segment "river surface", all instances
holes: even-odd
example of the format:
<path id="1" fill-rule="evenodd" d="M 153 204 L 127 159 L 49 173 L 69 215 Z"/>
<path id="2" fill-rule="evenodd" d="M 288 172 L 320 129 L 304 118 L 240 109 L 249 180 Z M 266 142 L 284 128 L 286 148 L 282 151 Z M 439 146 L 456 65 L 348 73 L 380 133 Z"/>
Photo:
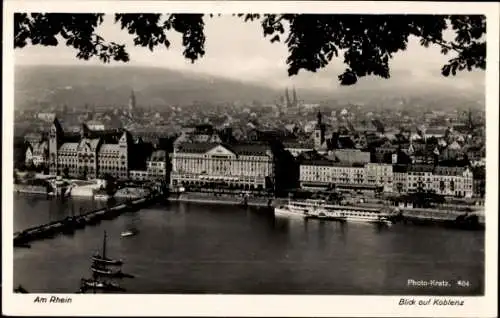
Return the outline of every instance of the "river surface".
<path id="1" fill-rule="evenodd" d="M 484 291 L 484 232 L 462 231 L 438 227 L 397 224 L 388 229 L 366 224 L 276 219 L 268 209 L 263 209 L 181 203 L 174 203 L 167 205 L 159 205 L 78 230 L 71 236 L 60 235 L 52 239 L 33 242 L 30 249 L 14 248 L 14 286 L 21 285 L 30 292 L 45 293 L 75 293 L 82 277 L 90 278 L 90 255 L 101 249 L 104 231 L 108 233 L 107 254 L 111 257 L 124 259 L 123 271 L 136 277 L 120 279 L 120 284 L 130 293 L 210 293 L 233 294 L 276 294 L 423 295 L 482 295 Z M 53 199 L 15 194 L 14 199 L 14 229 L 18 230 L 74 213 L 80 209 L 96 207 L 103 203 L 81 200 L 69 200 L 62 202 Z M 408 279 L 419 280 L 447 280 L 451 287 L 408 287 Z M 132 225 L 140 230 L 138 235 L 121 239 L 120 233 Z"/>

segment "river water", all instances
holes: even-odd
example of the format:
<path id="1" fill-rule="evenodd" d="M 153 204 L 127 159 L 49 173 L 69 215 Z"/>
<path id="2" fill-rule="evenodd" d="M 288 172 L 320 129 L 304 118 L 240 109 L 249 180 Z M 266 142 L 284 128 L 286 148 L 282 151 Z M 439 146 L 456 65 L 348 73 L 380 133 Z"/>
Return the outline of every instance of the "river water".
<path id="1" fill-rule="evenodd" d="M 124 259 L 123 271 L 136 277 L 121 279 L 120 284 L 130 293 L 186 293 L 275 294 L 420 295 L 482 295 L 484 291 L 484 232 L 471 232 L 435 227 L 397 224 L 388 229 L 366 224 L 275 219 L 269 209 L 263 209 L 181 203 L 173 203 L 168 205 L 159 205 L 78 230 L 71 236 L 62 235 L 42 241 L 33 242 L 30 249 L 19 248 L 14 249 L 14 286 L 21 285 L 30 292 L 73 293 L 77 291 L 81 277 L 90 277 L 90 256 L 102 246 L 104 230 L 108 233 L 107 252 L 110 257 Z M 14 229 L 19 230 L 84 209 L 98 206 L 103 203 L 80 200 L 58 201 L 53 199 L 15 194 L 14 199 Z M 408 287 L 408 279 L 421 280 L 447 280 L 451 287 Z M 140 230 L 138 235 L 122 239 L 119 234 L 132 224 Z"/>

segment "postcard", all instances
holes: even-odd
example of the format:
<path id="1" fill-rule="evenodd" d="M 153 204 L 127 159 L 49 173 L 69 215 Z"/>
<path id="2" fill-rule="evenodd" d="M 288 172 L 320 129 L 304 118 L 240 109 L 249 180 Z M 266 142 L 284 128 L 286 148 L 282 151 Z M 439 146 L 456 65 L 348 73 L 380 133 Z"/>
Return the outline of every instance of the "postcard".
<path id="1" fill-rule="evenodd" d="M 3 36 L 3 170 L 2 204 L 3 266 L 2 310 L 5 315 L 66 316 L 169 316 L 490 317 L 497 316 L 498 166 L 498 55 L 499 7 L 498 3 L 271 1 L 19 1 L 5 1 Z"/>

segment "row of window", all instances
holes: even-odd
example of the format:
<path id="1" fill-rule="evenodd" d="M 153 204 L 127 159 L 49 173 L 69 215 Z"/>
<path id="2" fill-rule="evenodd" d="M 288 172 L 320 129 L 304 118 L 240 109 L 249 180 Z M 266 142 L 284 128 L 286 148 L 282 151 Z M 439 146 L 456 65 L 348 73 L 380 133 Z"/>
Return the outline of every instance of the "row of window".
<path id="1" fill-rule="evenodd" d="M 200 180 L 200 176 L 196 174 L 191 174 L 173 173 L 172 175 L 172 179 L 191 179 Z M 228 180 L 232 180 L 233 178 L 237 177 L 237 180 L 242 181 L 255 182 L 253 181 L 259 180 L 263 180 L 264 176 L 259 177 L 257 176 L 234 176 L 236 177 L 225 176 L 228 177 Z M 208 179 L 203 179 L 206 181 L 211 181 Z"/>
<path id="2" fill-rule="evenodd" d="M 148 169 L 148 173 L 151 174 L 165 174 L 165 170 L 161 169 Z"/>
<path id="3" fill-rule="evenodd" d="M 206 155 L 202 158 L 196 157 L 186 157 L 173 155 L 173 160 L 178 161 L 194 162 L 197 164 L 201 164 L 204 162 L 218 161 L 237 162 L 268 162 L 273 161 L 268 157 L 241 157 L 241 156 L 237 158 L 224 158 L 210 157 Z"/>

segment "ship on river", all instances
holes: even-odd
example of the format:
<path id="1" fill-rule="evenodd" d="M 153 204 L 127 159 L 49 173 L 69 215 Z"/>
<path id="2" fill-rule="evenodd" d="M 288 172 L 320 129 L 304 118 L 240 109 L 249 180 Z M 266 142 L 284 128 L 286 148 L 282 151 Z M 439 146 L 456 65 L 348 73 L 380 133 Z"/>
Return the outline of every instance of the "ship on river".
<path id="1" fill-rule="evenodd" d="M 92 278 L 89 279 L 85 278 L 81 278 L 80 292 L 84 293 L 89 290 L 95 291 L 124 291 L 124 289 L 116 282 L 112 280 L 116 278 L 125 278 L 123 277 L 133 278 L 133 276 L 122 272 L 121 266 L 124 261 L 117 259 L 113 259 L 106 256 L 106 248 L 107 236 L 105 231 L 104 233 L 102 254 L 97 253 L 92 256 L 92 263 L 90 268 L 92 273 Z"/>
<path id="2" fill-rule="evenodd" d="M 119 259 L 113 259 L 106 256 L 106 248 L 107 236 L 105 231 L 104 233 L 103 246 L 101 255 L 99 252 L 95 253 L 92 257 L 92 261 L 97 264 L 108 265 L 113 265 L 118 266 L 123 264 L 123 261 Z"/>
<path id="3" fill-rule="evenodd" d="M 382 208 L 376 208 L 360 206 L 345 205 L 329 204 L 326 200 L 308 199 L 303 201 L 295 200 L 289 200 L 288 204 L 275 208 L 274 213 L 276 217 L 292 217 L 305 219 L 309 218 L 326 219 L 345 222 L 352 222 L 375 223 L 387 225 L 392 225 L 394 219 L 399 213 L 398 209 Z"/>

